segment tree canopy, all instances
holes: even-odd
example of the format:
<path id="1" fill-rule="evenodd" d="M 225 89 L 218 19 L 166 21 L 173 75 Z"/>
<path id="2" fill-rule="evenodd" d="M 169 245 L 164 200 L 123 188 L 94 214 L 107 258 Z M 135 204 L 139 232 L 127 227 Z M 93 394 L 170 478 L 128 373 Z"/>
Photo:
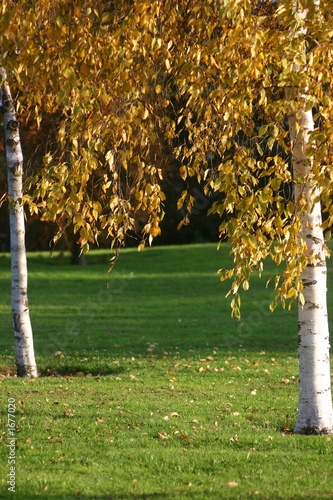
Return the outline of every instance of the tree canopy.
<path id="1" fill-rule="evenodd" d="M 161 179 L 168 174 L 168 161 L 177 161 L 185 185 L 177 206 L 187 211 L 182 223 L 187 224 L 195 200 L 187 187 L 192 177 L 203 185 L 207 197 L 216 197 L 211 211 L 221 216 L 220 237 L 229 241 L 234 259 L 233 269 L 221 269 L 221 279 L 232 278 L 233 312 L 239 314 L 239 288 L 248 289 L 252 271 L 262 272 L 264 260 L 268 257 L 278 264 L 285 263 L 280 275 L 275 277 L 276 300 L 294 301 L 302 291 L 301 270 L 320 257 L 308 250 L 300 232 L 302 216 L 311 207 L 301 191 L 296 203 L 292 196 L 293 184 L 313 182 L 323 206 L 327 239 L 333 221 L 332 120 L 333 107 L 332 76 L 333 54 L 330 1 L 322 1 L 319 8 L 314 1 L 298 2 L 309 14 L 305 17 L 295 10 L 293 0 L 279 2 L 238 0 L 122 1 L 96 2 L 94 6 L 83 0 L 74 3 L 67 0 L 18 2 L 9 0 L 2 3 L 0 37 L 2 64 L 7 71 L 20 111 L 34 117 L 41 127 L 51 124 L 43 154 L 43 163 L 27 181 L 28 192 L 25 197 L 31 211 L 40 214 L 44 220 L 62 221 L 73 226 L 84 249 L 106 228 L 114 245 L 122 245 L 126 234 L 137 230 L 136 219 L 144 214 L 140 247 L 160 234 L 160 223 L 164 215 L 165 196 L 161 188 Z M 290 113 L 314 109 L 316 127 L 308 137 L 307 153 L 313 158 L 313 165 L 306 179 L 293 179 L 290 160 L 291 146 L 287 117 Z"/>

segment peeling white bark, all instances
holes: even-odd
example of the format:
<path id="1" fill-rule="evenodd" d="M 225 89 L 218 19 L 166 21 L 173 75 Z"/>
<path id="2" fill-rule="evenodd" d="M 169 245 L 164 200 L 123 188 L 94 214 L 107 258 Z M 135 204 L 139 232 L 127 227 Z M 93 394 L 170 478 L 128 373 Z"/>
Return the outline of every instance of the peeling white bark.
<path id="1" fill-rule="evenodd" d="M 34 353 L 33 338 L 28 305 L 27 288 L 27 265 L 25 243 L 25 233 L 24 210 L 22 200 L 23 157 L 21 147 L 19 132 L 19 124 L 17 120 L 14 106 L 4 70 L 0 67 L 0 73 L 2 78 L 1 93 L 1 107 L 4 122 L 8 181 L 9 208 L 11 255 L 12 287 L 12 316 L 15 340 L 17 373 L 20 376 L 34 377 L 38 376 Z"/>
<path id="2" fill-rule="evenodd" d="M 298 416 L 294 432 L 304 434 L 333 433 L 333 417 L 330 378 L 329 339 L 328 321 L 326 301 L 326 265 L 306 268 L 302 275 L 304 290 L 305 303 L 303 307 L 299 306 L 299 369 L 300 375 Z"/>
<path id="3" fill-rule="evenodd" d="M 300 110 L 295 114 L 289 115 L 289 126 L 292 144 L 292 159 L 295 202 L 297 206 L 301 196 L 307 203 L 307 212 L 302 215 L 302 228 L 300 236 L 306 245 L 306 252 L 312 256 L 309 264 L 304 270 L 301 275 L 303 285 L 304 305 L 299 304 L 298 312 L 299 326 L 299 401 L 298 416 L 294 432 L 301 434 L 333 433 L 333 416 L 330 377 L 329 340 L 329 333 L 326 297 L 327 293 L 327 270 L 325 253 L 323 249 L 324 239 L 322 228 L 321 205 L 318 199 L 320 193 L 311 179 L 304 183 L 300 180 L 305 178 L 311 173 L 312 161 L 306 154 L 309 133 L 314 129 L 312 110 L 304 111 Z"/>

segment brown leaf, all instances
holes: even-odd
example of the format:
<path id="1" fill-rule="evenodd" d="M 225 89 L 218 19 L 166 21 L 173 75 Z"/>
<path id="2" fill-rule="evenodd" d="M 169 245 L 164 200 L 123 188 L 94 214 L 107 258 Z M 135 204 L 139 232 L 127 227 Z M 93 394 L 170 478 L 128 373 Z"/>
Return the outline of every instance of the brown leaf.
<path id="1" fill-rule="evenodd" d="M 179 439 L 184 440 L 192 440 L 193 438 L 192 436 L 184 434 L 180 434 L 182 435 L 178 436 Z"/>

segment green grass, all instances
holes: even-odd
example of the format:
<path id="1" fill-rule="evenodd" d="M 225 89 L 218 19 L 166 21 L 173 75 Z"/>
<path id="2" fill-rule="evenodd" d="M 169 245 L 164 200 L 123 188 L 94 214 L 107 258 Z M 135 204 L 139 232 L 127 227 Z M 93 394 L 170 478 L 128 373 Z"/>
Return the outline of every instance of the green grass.
<path id="1" fill-rule="evenodd" d="M 135 250 L 122 251 L 112 275 L 107 274 L 110 255 L 100 250 L 87 255 L 88 266 L 82 268 L 70 266 L 66 257 L 29 254 L 29 299 L 40 378 L 35 380 L 20 379 L 10 376 L 14 371 L 13 342 L 10 312 L 10 264 L 8 256 L 0 256 L 1 290 L 0 316 L 2 332 L 0 343 L 1 389 L 0 404 L 2 427 L 0 454 L 1 468 L 0 498 L 10 498 L 6 483 L 8 470 L 7 398 L 16 398 L 16 491 L 19 498 L 35 499 L 133 499 L 172 498 L 219 499 L 320 499 L 333 497 L 333 440 L 328 436 L 295 436 L 291 434 L 296 418 L 298 393 L 297 334 L 297 310 L 288 313 L 280 308 L 272 314 L 267 309 L 273 291 L 265 289 L 266 280 L 275 271 L 269 265 L 262 280 L 253 279 L 250 290 L 242 295 L 242 317 L 240 321 L 230 318 L 229 300 L 223 299 L 228 286 L 220 283 L 215 271 L 229 262 L 228 249 L 224 245 L 218 253 L 213 244 L 146 249 L 141 255 Z"/>

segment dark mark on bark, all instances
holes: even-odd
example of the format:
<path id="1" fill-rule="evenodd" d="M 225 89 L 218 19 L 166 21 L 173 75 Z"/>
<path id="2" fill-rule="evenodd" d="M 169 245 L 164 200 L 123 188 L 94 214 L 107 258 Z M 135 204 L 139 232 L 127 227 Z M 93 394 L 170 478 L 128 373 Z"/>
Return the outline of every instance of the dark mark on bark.
<path id="1" fill-rule="evenodd" d="M 308 281 L 304 280 L 303 279 L 303 284 L 304 288 L 306 286 L 311 286 L 317 284 L 317 280 Z"/>

